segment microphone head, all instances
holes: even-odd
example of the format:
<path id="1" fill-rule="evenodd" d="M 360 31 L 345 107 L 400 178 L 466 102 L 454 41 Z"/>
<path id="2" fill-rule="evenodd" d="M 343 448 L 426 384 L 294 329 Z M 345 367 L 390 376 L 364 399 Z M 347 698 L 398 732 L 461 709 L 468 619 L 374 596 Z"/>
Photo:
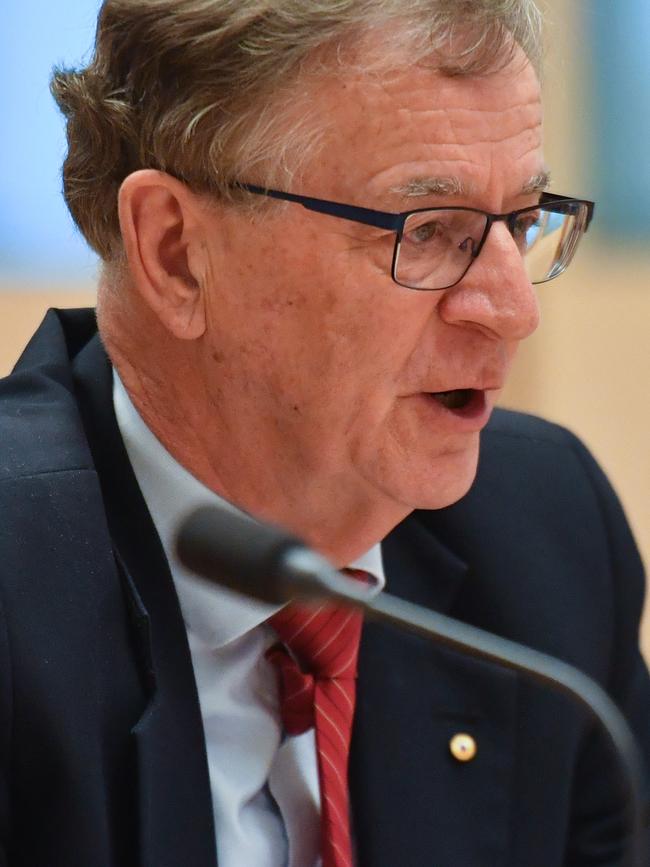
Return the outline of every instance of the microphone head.
<path id="1" fill-rule="evenodd" d="M 260 523 L 242 513 L 224 507 L 206 506 L 193 511 L 182 523 L 176 536 L 176 554 L 183 565 L 204 579 L 268 603 L 283 604 L 289 600 L 294 588 L 283 577 L 282 563 L 289 550 L 305 548 L 298 538 L 275 526 Z"/>

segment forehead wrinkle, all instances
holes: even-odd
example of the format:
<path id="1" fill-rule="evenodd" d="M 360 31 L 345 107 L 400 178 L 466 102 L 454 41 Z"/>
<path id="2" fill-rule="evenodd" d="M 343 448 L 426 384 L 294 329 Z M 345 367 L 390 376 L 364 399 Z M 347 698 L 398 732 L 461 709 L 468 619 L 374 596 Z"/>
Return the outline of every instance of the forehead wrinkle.
<path id="1" fill-rule="evenodd" d="M 482 140 L 483 144 L 500 144 L 510 140 L 515 141 L 522 138 L 533 136 L 541 136 L 541 116 L 526 112 L 526 119 L 522 125 L 522 113 L 514 110 L 501 112 L 481 110 L 465 110 L 457 113 L 453 127 L 454 143 L 464 144 L 467 131 L 474 131 L 477 117 L 482 118 L 478 134 Z"/>
<path id="2" fill-rule="evenodd" d="M 492 143 L 538 131 L 542 125 L 542 114 L 532 102 L 524 106 L 518 105 L 502 109 L 489 109 L 482 107 L 467 108 L 458 106 L 442 108 L 425 107 L 421 108 L 401 108 L 396 112 L 397 125 L 394 118 L 387 116 L 378 124 L 377 133 L 383 134 L 388 130 L 393 130 L 400 126 L 409 126 L 416 131 L 435 126 L 435 144 L 464 144 L 464 134 L 470 129 L 473 135 L 480 135 L 484 143 Z M 477 128 L 477 118 L 481 119 Z"/>

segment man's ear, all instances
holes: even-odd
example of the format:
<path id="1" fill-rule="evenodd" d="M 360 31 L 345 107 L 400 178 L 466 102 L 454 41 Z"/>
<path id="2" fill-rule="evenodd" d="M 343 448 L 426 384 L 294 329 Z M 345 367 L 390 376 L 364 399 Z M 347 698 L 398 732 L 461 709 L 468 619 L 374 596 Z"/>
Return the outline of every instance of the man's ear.
<path id="1" fill-rule="evenodd" d="M 205 214 L 196 196 L 186 185 L 164 172 L 146 169 L 131 173 L 121 185 L 118 202 L 120 226 L 126 255 L 134 288 L 167 330 L 180 339 L 192 340 L 201 336 L 206 328 L 202 276 L 209 272 L 206 247 L 203 241 L 203 219 Z"/>

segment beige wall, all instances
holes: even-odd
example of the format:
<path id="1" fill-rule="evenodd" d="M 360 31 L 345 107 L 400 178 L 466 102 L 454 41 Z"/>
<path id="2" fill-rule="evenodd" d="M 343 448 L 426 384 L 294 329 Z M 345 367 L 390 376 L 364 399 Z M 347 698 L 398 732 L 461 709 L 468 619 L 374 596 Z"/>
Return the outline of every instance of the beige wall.
<path id="1" fill-rule="evenodd" d="M 0 376 L 7 375 L 19 354 L 49 307 L 76 307 L 93 305 L 95 296 L 92 287 L 80 287 L 73 291 L 62 288 L 52 287 L 42 288 L 28 287 L 0 286 Z"/>

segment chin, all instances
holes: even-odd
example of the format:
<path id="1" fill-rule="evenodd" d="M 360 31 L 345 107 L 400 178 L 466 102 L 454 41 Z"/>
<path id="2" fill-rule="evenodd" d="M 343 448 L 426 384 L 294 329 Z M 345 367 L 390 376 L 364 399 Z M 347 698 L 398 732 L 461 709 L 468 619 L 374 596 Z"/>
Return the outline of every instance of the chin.
<path id="1" fill-rule="evenodd" d="M 406 465 L 396 466 L 390 470 L 385 466 L 380 486 L 384 494 L 412 509 L 434 510 L 444 508 L 456 502 L 466 495 L 475 480 L 478 462 L 478 436 L 476 444 L 464 449 L 432 457 L 430 456 L 417 459 L 410 457 Z"/>

